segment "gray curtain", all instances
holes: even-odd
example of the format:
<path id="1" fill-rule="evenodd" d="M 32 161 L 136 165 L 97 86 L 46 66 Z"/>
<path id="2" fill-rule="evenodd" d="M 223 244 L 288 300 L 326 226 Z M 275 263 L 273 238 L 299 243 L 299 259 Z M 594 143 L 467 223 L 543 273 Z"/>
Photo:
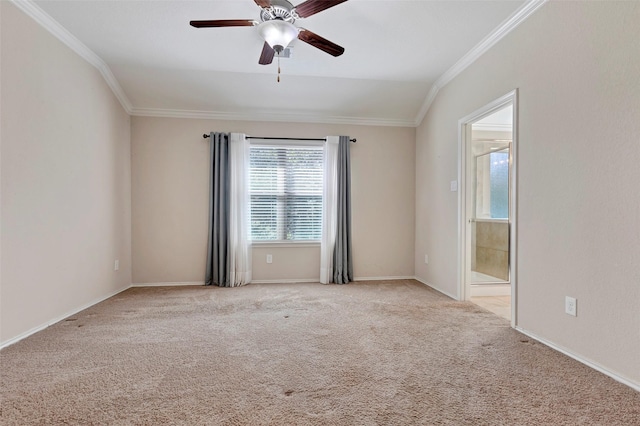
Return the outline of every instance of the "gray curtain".
<path id="1" fill-rule="evenodd" d="M 339 141 L 339 148 L 337 170 L 337 217 L 336 238 L 333 259 L 333 279 L 336 284 L 344 284 L 353 281 L 352 239 L 351 238 L 351 196 L 350 173 L 350 138 L 347 136 L 340 136 Z"/>
<path id="2" fill-rule="evenodd" d="M 212 133 L 210 135 L 210 192 L 209 215 L 208 249 L 207 249 L 205 285 L 214 285 L 225 287 L 230 286 L 228 273 L 229 251 L 229 219 L 228 215 L 229 209 L 229 153 L 230 133 Z"/>

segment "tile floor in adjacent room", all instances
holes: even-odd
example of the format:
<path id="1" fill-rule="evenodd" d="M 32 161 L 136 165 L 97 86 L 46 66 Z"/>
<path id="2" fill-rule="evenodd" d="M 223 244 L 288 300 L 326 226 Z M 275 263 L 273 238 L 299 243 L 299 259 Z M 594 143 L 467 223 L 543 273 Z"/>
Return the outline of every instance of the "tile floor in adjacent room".
<path id="1" fill-rule="evenodd" d="M 497 315 L 510 321 L 511 317 L 511 296 L 491 296 L 475 297 L 471 297 L 471 302 L 472 302 L 496 314 Z"/>

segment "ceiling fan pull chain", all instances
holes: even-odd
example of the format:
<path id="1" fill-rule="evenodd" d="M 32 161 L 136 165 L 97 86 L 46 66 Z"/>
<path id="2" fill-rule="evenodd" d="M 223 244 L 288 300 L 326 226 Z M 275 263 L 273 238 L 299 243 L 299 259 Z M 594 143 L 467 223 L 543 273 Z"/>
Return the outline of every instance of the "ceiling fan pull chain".
<path id="1" fill-rule="evenodd" d="M 280 75 L 281 71 L 280 66 L 280 56 L 279 52 L 277 56 L 278 60 L 278 71 L 277 82 L 280 82 Z"/>

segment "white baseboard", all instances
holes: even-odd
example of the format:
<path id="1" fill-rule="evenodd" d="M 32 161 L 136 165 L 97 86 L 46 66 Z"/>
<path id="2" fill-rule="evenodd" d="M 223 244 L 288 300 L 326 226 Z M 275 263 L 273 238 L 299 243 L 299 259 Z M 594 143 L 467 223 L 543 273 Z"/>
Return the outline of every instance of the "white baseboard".
<path id="1" fill-rule="evenodd" d="M 392 280 L 401 280 L 414 279 L 414 277 L 412 276 L 388 276 L 386 277 L 354 277 L 354 281 L 373 281 Z"/>
<path id="2" fill-rule="evenodd" d="M 319 278 L 315 279 L 286 279 L 264 280 L 253 280 L 249 283 L 251 284 L 268 284 L 291 283 L 320 283 Z"/>
<path id="3" fill-rule="evenodd" d="M 640 383 L 637 383 L 623 377 L 593 362 L 586 359 L 579 355 L 574 353 L 567 349 L 555 344 L 520 327 L 516 326 L 515 329 L 521 333 L 575 360 L 589 367 L 602 373 L 623 384 L 628 386 L 637 391 L 640 392 Z"/>
<path id="4" fill-rule="evenodd" d="M 105 296 L 100 297 L 79 307 L 73 309 L 48 321 L 4 342 L 0 342 L 0 349 L 7 347 L 38 332 L 75 314 L 112 297 L 130 288 L 130 286 L 128 285 L 120 289 Z"/>
<path id="5" fill-rule="evenodd" d="M 412 278 L 415 279 L 415 280 L 429 287 L 450 298 L 455 300 L 459 300 L 459 298 L 455 295 L 450 294 L 447 292 L 439 288 L 425 280 L 417 276 Z"/>
<path id="6" fill-rule="evenodd" d="M 204 285 L 204 281 L 197 281 L 195 282 L 165 282 L 143 283 L 135 283 L 130 286 L 133 287 L 155 287 L 176 286 L 196 286 L 200 285 L 200 286 Z"/>
<path id="7" fill-rule="evenodd" d="M 260 284 L 283 283 L 319 283 L 320 281 L 318 277 L 313 279 L 292 279 L 270 280 L 252 280 L 251 283 L 254 284 Z M 391 276 L 389 277 L 355 277 L 353 281 L 372 281 L 395 280 L 414 279 L 414 276 Z"/>
<path id="8" fill-rule="evenodd" d="M 319 278 L 305 278 L 283 279 L 259 280 L 252 280 L 250 284 L 265 284 L 288 283 L 320 283 Z M 149 287 L 172 286 L 183 286 L 204 285 L 204 282 L 199 281 L 197 282 L 165 282 L 143 283 L 135 283 L 130 286 L 132 287 Z M 414 279 L 414 276 L 390 276 L 388 277 L 355 277 L 353 281 L 372 281 L 393 280 Z"/>
<path id="9" fill-rule="evenodd" d="M 478 285 L 471 285 L 471 297 L 503 296 L 511 296 L 511 284 L 480 284 Z"/>

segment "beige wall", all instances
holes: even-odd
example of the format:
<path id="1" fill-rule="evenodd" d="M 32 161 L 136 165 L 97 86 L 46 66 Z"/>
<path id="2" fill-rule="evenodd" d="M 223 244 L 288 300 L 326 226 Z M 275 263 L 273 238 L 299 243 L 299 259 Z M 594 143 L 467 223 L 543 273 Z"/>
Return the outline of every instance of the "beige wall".
<path id="1" fill-rule="evenodd" d="M 131 281 L 130 240 L 130 134 L 129 119 L 98 71 L 74 53 L 9 2 L 1 1 L 1 136 L 2 145 L 1 168 L 1 309 L 0 342 L 4 343 L 129 286 Z M 120 259 L 120 271 L 114 272 L 114 259 Z"/>
<path id="2" fill-rule="evenodd" d="M 1 209 L 0 236 L 0 345 L 135 283 L 202 282 L 206 241 L 208 145 L 200 136 L 212 130 L 245 132 L 253 135 L 314 137 L 343 133 L 359 139 L 353 150 L 353 210 L 355 275 L 368 277 L 417 276 L 445 293 L 457 295 L 457 194 L 449 191 L 449 181 L 457 179 L 457 120 L 513 89 L 519 88 L 518 233 L 518 326 L 634 383 L 640 384 L 640 249 L 640 207 L 636 187 L 640 177 L 640 86 L 636 78 L 640 73 L 640 2 L 550 2 L 441 90 L 423 123 L 416 129 L 339 125 L 268 123 L 134 117 L 133 125 L 97 71 L 8 2 L 0 2 L 1 37 L 0 154 Z M 301 248 L 263 247 L 254 249 L 255 280 L 318 279 L 318 246 Z M 578 297 L 578 317 L 563 314 L 564 295 Z M 274 263 L 267 266 L 264 256 L 273 253 Z M 113 271 L 113 260 L 120 259 L 120 271 Z M 423 263 L 424 254 L 429 254 L 429 266 Z"/>
<path id="3" fill-rule="evenodd" d="M 359 140 L 352 148 L 352 193 L 354 273 L 356 277 L 380 277 L 413 276 L 415 193 L 415 129 L 407 128 L 287 123 L 280 123 L 132 117 L 132 235 L 133 283 L 203 282 L 204 276 L 207 235 L 209 142 L 201 137 L 210 131 L 241 132 L 256 136 L 305 137 L 323 137 L 327 135 L 348 135 Z M 319 280 L 319 246 L 298 248 L 265 247 L 253 249 L 253 280 Z M 273 264 L 266 264 L 266 254 L 273 254 Z"/>
<path id="4" fill-rule="evenodd" d="M 440 91 L 425 120 L 417 130 L 416 207 L 416 275 L 445 292 L 456 295 L 458 287 L 457 193 L 449 192 L 449 181 L 456 179 L 458 171 L 458 120 L 517 87 L 519 91 L 517 326 L 634 383 L 640 384 L 640 205 L 637 188 L 640 177 L 640 83 L 640 2 L 549 2 Z M 568 295 L 578 298 L 578 317 L 564 314 L 564 297 Z M 421 262 L 425 252 L 430 255 L 429 266 Z"/>

